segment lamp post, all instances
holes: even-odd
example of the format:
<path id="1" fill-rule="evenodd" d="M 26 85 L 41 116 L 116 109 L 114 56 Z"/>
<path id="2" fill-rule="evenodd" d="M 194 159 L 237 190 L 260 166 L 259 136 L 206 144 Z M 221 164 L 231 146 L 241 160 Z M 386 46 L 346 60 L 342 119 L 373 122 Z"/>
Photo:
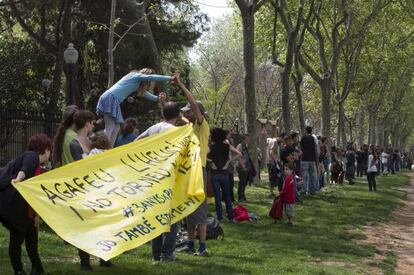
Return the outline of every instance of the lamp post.
<path id="1" fill-rule="evenodd" d="M 223 130 L 224 126 L 224 119 L 225 121 L 224 115 L 222 115 L 220 116 L 221 122 L 221 127 Z"/>
<path id="2" fill-rule="evenodd" d="M 74 91 L 75 87 L 74 78 L 74 69 L 78 59 L 79 55 L 78 51 L 75 49 L 73 43 L 69 43 L 67 49 L 65 49 L 64 54 L 64 60 L 67 67 L 68 74 L 67 75 L 67 101 L 66 99 L 67 105 L 73 105 L 74 103 Z"/>

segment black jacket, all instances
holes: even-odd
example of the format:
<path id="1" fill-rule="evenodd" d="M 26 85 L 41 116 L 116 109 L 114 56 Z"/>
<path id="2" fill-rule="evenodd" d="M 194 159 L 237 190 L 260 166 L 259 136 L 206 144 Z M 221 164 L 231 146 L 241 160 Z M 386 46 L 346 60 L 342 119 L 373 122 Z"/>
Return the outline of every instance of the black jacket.
<path id="1" fill-rule="evenodd" d="M 0 216 L 4 222 L 6 222 L 16 228 L 20 231 L 25 232 L 32 221 L 28 215 L 28 209 L 29 205 L 15 188 L 11 184 L 7 189 L 0 193 Z M 37 153 L 32 151 L 27 151 L 23 153 L 13 161 L 12 170 L 12 175 L 14 179 L 21 170 L 25 173 L 25 180 L 26 180 L 34 176 L 36 169 L 39 165 L 39 157 Z"/>

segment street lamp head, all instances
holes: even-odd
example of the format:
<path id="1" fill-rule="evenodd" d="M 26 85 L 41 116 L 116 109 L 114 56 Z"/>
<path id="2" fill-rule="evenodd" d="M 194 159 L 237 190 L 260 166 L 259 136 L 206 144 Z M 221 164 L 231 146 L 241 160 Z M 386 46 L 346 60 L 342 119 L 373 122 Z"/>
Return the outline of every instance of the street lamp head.
<path id="1" fill-rule="evenodd" d="M 90 93 L 92 96 L 96 96 L 97 94 L 97 90 L 94 88 L 93 87 L 90 91 Z"/>
<path id="2" fill-rule="evenodd" d="M 50 86 L 51 82 L 50 80 L 45 78 L 44 80 L 43 78 L 41 83 L 44 88 L 46 88 L 46 89 Z"/>
<path id="3" fill-rule="evenodd" d="M 78 60 L 79 54 L 77 50 L 74 47 L 73 43 L 69 43 L 67 49 L 65 49 L 64 54 L 64 59 L 66 64 L 76 64 L 77 60 Z"/>

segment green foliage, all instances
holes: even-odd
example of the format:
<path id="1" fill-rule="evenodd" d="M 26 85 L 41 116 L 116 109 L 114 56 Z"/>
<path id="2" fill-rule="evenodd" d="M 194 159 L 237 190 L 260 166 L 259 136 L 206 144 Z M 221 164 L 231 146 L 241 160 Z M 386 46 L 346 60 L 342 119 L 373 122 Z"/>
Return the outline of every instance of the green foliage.
<path id="1" fill-rule="evenodd" d="M 34 109 L 43 109 L 45 106 L 44 102 L 50 100 L 48 92 L 41 84 L 42 79 L 46 78 L 50 79 L 51 72 L 49 68 L 53 65 L 53 60 L 44 50 L 35 45 L 29 40 L 21 37 L 7 34 L 0 36 L 0 89 L 2 92 L 0 99 L 0 106 L 16 107 Z"/>

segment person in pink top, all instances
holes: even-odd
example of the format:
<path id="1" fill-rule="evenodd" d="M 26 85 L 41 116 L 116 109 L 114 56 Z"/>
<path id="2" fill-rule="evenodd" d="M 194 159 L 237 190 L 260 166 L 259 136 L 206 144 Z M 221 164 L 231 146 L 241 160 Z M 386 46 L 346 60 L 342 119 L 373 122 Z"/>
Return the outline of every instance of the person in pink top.
<path id="1" fill-rule="evenodd" d="M 288 218 L 288 224 L 291 225 L 293 224 L 292 219 L 293 221 L 294 211 L 294 207 L 296 203 L 296 196 L 294 179 L 294 175 L 295 167 L 293 163 L 286 163 L 284 169 L 285 178 L 284 181 L 282 189 L 280 193 L 280 197 L 283 199 L 285 207 L 285 212 Z"/>

